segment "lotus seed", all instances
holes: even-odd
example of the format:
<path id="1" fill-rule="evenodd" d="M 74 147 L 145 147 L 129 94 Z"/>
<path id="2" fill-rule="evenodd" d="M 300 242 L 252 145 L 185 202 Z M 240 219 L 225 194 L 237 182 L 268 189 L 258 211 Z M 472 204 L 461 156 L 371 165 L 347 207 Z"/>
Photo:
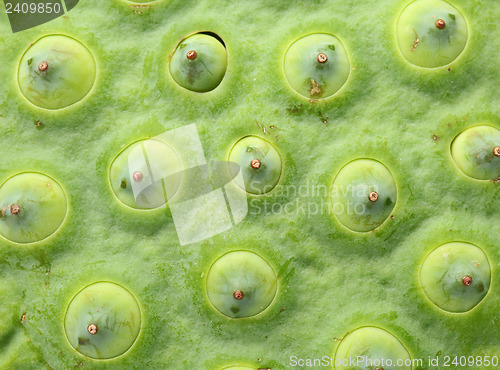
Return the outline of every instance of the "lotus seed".
<path id="1" fill-rule="evenodd" d="M 139 182 L 142 181 L 143 177 L 142 173 L 138 171 L 137 171 L 133 173 L 133 178 L 135 182 Z"/>
<path id="2" fill-rule="evenodd" d="M 468 286 L 470 286 L 472 282 L 472 278 L 469 276 L 465 276 L 462 280 L 463 285 Z"/>
<path id="3" fill-rule="evenodd" d="M 372 202 L 376 202 L 378 199 L 378 193 L 376 192 L 371 192 L 369 195 L 369 200 Z"/>
<path id="4" fill-rule="evenodd" d="M 94 324 L 90 324 L 92 325 L 89 325 L 87 329 L 88 331 L 91 335 L 95 335 L 97 332 L 97 326 Z"/>
<path id="5" fill-rule="evenodd" d="M 192 50 L 187 53 L 187 57 L 189 60 L 193 60 L 195 59 L 197 55 L 196 51 Z"/>
<path id="6" fill-rule="evenodd" d="M 20 208 L 17 204 L 13 204 L 10 206 L 10 210 L 11 214 L 16 215 L 20 213 Z"/>
<path id="7" fill-rule="evenodd" d="M 39 71 L 43 71 L 47 70 L 48 66 L 48 63 L 46 61 L 42 61 L 39 65 L 38 67 Z"/>
<path id="8" fill-rule="evenodd" d="M 319 63 L 325 63 L 328 59 L 326 54 L 322 53 L 320 53 L 317 58 Z"/>
<path id="9" fill-rule="evenodd" d="M 240 290 L 236 290 L 233 294 L 234 298 L 238 300 L 241 300 L 244 296 L 243 292 Z"/>
<path id="10" fill-rule="evenodd" d="M 259 169 L 261 165 L 261 162 L 257 159 L 253 159 L 251 162 L 251 167 L 255 169 Z"/>
<path id="11" fill-rule="evenodd" d="M 500 157 L 500 147 L 498 146 L 496 146 L 493 151 L 494 155 L 498 157 L 499 155 Z"/>
<path id="12" fill-rule="evenodd" d="M 446 24 L 444 20 L 442 19 L 438 19 L 435 24 L 438 29 L 442 29 L 445 28 Z"/>

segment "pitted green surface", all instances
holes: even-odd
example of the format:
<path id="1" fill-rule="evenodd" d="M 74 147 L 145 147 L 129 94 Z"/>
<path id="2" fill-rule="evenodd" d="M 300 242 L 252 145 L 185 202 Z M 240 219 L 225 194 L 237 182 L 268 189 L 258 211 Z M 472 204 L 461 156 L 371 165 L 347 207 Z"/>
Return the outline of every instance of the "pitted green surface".
<path id="1" fill-rule="evenodd" d="M 500 95 L 493 93 L 500 84 L 498 65 L 500 5 L 495 1 L 452 1 L 469 23 L 469 41 L 463 53 L 449 66 L 430 70 L 412 66 L 400 55 L 396 37 L 396 20 L 409 1 L 381 0 L 374 4 L 336 0 L 292 1 L 160 1 L 151 7 L 132 7 L 127 2 L 86 0 L 58 20 L 12 35 L 5 13 L 0 16 L 0 104 L 1 182 L 22 171 L 49 173 L 63 185 L 68 197 L 68 219 L 60 230 L 46 240 L 28 247 L 0 241 L 0 340 L 0 367 L 13 368 L 113 368 L 139 367 L 220 369 L 231 364 L 278 369 L 290 368 L 290 356 L 316 358 L 333 353 L 342 336 L 360 326 L 384 327 L 404 343 L 413 359 L 441 355 L 499 355 L 498 291 L 499 239 L 498 183 L 469 179 L 454 163 L 449 149 L 454 138 L 466 129 L 483 123 L 500 128 Z M 279 150 L 284 169 L 277 187 L 268 195 L 249 196 L 249 213 L 243 222 L 226 232 L 203 242 L 180 247 L 169 210 L 137 211 L 123 205 L 115 198 L 109 184 L 109 169 L 114 156 L 132 142 L 195 122 L 208 160 L 226 160 L 232 145 L 246 135 L 264 136 Z M 68 344 L 64 332 L 64 312 L 75 292 L 94 281 L 113 281 L 127 287 L 137 299 L 143 316 L 143 331 L 130 351 L 114 360 L 98 361 L 83 357 Z M 17 88 L 17 65 L 29 44 L 45 34 L 66 33 L 91 49 L 97 64 L 96 82 L 90 93 L 78 103 L 59 111 L 42 110 L 28 103 Z M 436 246 L 456 239 L 480 245 L 490 261 L 492 281 L 488 294 L 475 308 L 464 314 L 445 313 L 428 302 L 417 278 L 424 259 Z M 398 201 L 389 220 L 373 232 L 358 235 L 343 228 L 329 212 L 327 188 L 343 165 L 357 158 L 377 158 L 391 171 L 398 187 Z M 264 257 L 276 270 L 280 284 L 276 298 L 266 311 L 254 318 L 231 320 L 214 311 L 204 292 L 208 270 L 215 258 L 232 250 L 250 250 Z M 311 102 L 290 89 L 283 71 L 283 57 L 290 44 L 307 33 L 336 34 L 343 42 L 351 62 L 351 75 L 341 91 L 330 98 Z M 226 75 L 217 89 L 201 94 L 186 90 L 175 83 L 168 70 L 168 59 L 182 39 L 199 31 L 213 31 L 225 41 L 228 58 Z"/>

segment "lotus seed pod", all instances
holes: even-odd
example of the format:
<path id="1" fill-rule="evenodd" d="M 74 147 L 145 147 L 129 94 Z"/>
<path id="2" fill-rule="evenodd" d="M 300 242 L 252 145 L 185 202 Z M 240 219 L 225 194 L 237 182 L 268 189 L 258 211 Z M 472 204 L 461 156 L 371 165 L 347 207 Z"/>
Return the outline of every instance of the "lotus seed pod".
<path id="1" fill-rule="evenodd" d="M 451 154 L 456 164 L 463 173 L 473 178 L 481 180 L 492 180 L 500 177 L 500 153 L 498 148 L 500 148 L 500 130 L 490 126 L 483 125 L 470 128 L 458 135 L 453 142 L 451 148 Z"/>
<path id="2" fill-rule="evenodd" d="M 229 155 L 229 161 L 238 164 L 242 172 L 245 188 L 248 193 L 255 194 L 263 194 L 268 192 L 275 188 L 280 178 L 282 170 L 282 163 L 280 155 L 274 146 L 266 140 L 256 136 L 248 136 L 239 140 L 233 147 Z M 231 166 L 230 171 L 233 178 L 238 173 L 233 173 L 236 169 Z"/>
<path id="3" fill-rule="evenodd" d="M 141 327 L 141 313 L 138 302 L 130 292 L 118 284 L 107 282 L 98 282 L 84 288 L 71 301 L 67 309 L 64 321 L 64 327 L 67 338 L 70 343 L 77 351 L 86 356 L 96 359 L 110 359 L 121 355 L 130 349 L 138 337 Z"/>
<path id="4" fill-rule="evenodd" d="M 323 99 L 331 96 L 337 92 L 346 82 L 350 73 L 350 62 L 345 48 L 340 40 L 335 36 L 328 34 L 312 34 L 301 38 L 291 44 L 284 57 L 284 70 L 286 78 L 291 87 L 301 95 L 309 99 Z"/>
<path id="5" fill-rule="evenodd" d="M 189 90 L 197 92 L 207 92 L 216 88 L 221 82 L 225 74 L 227 66 L 227 54 L 226 49 L 222 42 L 218 39 L 208 34 L 198 33 L 183 40 L 177 47 L 170 61 L 170 73 L 174 80 L 181 86 Z"/>
<path id="6" fill-rule="evenodd" d="M 420 273 L 420 282 L 423 290 L 430 301 L 443 310 L 456 313 L 469 311 L 479 303 L 486 295 L 489 289 L 491 278 L 490 264 L 487 257 L 481 249 L 472 244 L 460 242 L 451 242 L 437 248 L 429 254 L 422 265 Z"/>
<path id="7" fill-rule="evenodd" d="M 234 251 L 224 255 L 214 262 L 208 273 L 206 285 L 208 298 L 211 303 L 220 313 L 233 318 L 240 318 L 254 316 L 264 311 L 272 302 L 276 294 L 277 288 L 277 277 L 273 269 L 266 260 L 252 252 L 244 251 Z M 234 295 L 237 290 L 241 292 L 242 297 L 238 298 Z"/>
<path id="8" fill-rule="evenodd" d="M 393 335 L 385 330 L 375 327 L 361 327 L 347 334 L 339 344 L 335 353 L 335 363 L 341 363 L 341 366 L 335 366 L 335 369 L 382 369 L 386 370 L 397 369 L 397 370 L 412 369 L 410 354 L 403 344 Z M 363 362 L 355 366 L 350 365 L 350 359 L 357 359 L 359 356 L 372 361 L 366 364 Z M 400 360 L 403 366 L 395 366 Z M 384 361 L 384 365 L 382 367 L 382 361 Z"/>
<path id="9" fill-rule="evenodd" d="M 26 99 L 38 107 L 53 110 L 67 107 L 83 99 L 90 91 L 96 78 L 96 63 L 90 51 L 78 41 L 70 37 L 62 35 L 49 35 L 41 38 L 32 44 L 23 55 L 19 64 L 18 73 L 18 82 L 20 90 Z"/>
<path id="10" fill-rule="evenodd" d="M 459 10 L 444 0 L 417 0 L 406 7 L 402 12 L 398 20 L 396 29 L 398 46 L 402 55 L 408 62 L 417 66 L 428 68 L 435 68 L 447 65 L 454 61 L 465 49 L 468 39 L 468 28 L 466 20 Z"/>
<path id="11" fill-rule="evenodd" d="M 176 151 L 167 144 L 158 140 L 151 139 L 135 142 L 120 153 L 114 160 L 110 168 L 110 185 L 115 195 L 123 204 L 136 209 L 153 209 L 161 207 L 176 193 L 180 185 L 182 176 L 182 166 L 181 161 Z"/>
<path id="12" fill-rule="evenodd" d="M 50 236 L 60 227 L 64 220 L 67 212 L 67 200 L 64 191 L 56 181 L 44 175 L 37 173 L 22 173 L 9 178 L 0 188 L 0 206 L 1 210 L 0 221 L 0 234 L 5 238 L 13 242 L 22 243 L 30 243 L 42 240 Z"/>
<path id="13" fill-rule="evenodd" d="M 370 231 L 380 226 L 390 215 L 395 205 L 397 198 L 397 188 L 393 177 L 390 171 L 381 163 L 375 160 L 369 159 L 359 159 L 351 162 L 344 166 L 338 174 L 333 183 L 330 195 L 333 207 L 333 211 L 338 220 L 346 227 L 353 231 L 362 232 Z"/>

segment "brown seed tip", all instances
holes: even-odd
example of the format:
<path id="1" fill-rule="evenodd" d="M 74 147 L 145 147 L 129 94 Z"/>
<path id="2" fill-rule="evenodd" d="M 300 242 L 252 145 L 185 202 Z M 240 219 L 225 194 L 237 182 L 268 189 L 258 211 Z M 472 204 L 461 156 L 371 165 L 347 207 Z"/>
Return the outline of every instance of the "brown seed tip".
<path id="1" fill-rule="evenodd" d="M 97 332 L 97 326 L 94 324 L 90 324 L 87 329 L 88 329 L 88 331 L 91 335 L 95 335 Z"/>
<path id="2" fill-rule="evenodd" d="M 319 63 L 325 63 L 328 59 L 326 54 L 322 53 L 318 54 L 318 55 L 317 59 Z"/>
<path id="3" fill-rule="evenodd" d="M 137 171 L 133 173 L 133 179 L 135 182 L 139 182 L 142 181 L 143 177 L 142 173 L 138 171 Z"/>
<path id="4" fill-rule="evenodd" d="M 46 61 L 42 61 L 39 65 L 38 67 L 39 71 L 44 71 L 48 69 L 48 63 Z"/>
<path id="5" fill-rule="evenodd" d="M 10 210 L 11 214 L 15 215 L 19 214 L 21 209 L 20 208 L 17 204 L 13 204 L 10 206 Z"/>
<path id="6" fill-rule="evenodd" d="M 250 164 L 252 168 L 257 169 L 259 169 L 261 165 L 261 162 L 257 159 L 253 159 Z"/>
<path id="7" fill-rule="evenodd" d="M 233 297 L 238 300 L 239 300 L 243 299 L 244 295 L 242 291 L 241 290 L 237 290 L 233 293 Z"/>
<path id="8" fill-rule="evenodd" d="M 378 193 L 374 191 L 370 193 L 368 197 L 371 202 L 376 202 L 378 199 Z"/>
<path id="9" fill-rule="evenodd" d="M 463 277 L 462 281 L 463 285 L 468 286 L 470 286 L 472 282 L 472 278 L 471 277 L 467 275 L 468 276 Z"/>
<path id="10" fill-rule="evenodd" d="M 435 24 L 438 29 L 442 29 L 445 28 L 446 24 L 444 20 L 442 19 L 438 19 Z"/>
<path id="11" fill-rule="evenodd" d="M 197 56 L 197 55 L 196 51 L 192 50 L 187 53 L 187 58 L 190 60 L 194 60 Z"/>
<path id="12" fill-rule="evenodd" d="M 500 146 L 496 146 L 493 151 L 493 154 L 498 157 L 500 156 Z"/>

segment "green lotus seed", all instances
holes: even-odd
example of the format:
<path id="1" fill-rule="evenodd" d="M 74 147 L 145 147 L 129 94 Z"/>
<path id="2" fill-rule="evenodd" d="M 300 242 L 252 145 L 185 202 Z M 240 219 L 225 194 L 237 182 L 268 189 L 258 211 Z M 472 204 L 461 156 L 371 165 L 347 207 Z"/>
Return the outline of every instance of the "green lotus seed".
<path id="1" fill-rule="evenodd" d="M 209 271 L 207 277 L 206 287 L 209 300 L 214 307 L 221 313 L 232 318 L 240 318 L 254 316 L 264 311 L 272 302 L 276 294 L 277 288 L 277 277 L 272 267 L 263 258 L 252 252 L 244 251 L 234 251 L 224 255 L 214 262 Z M 242 294 L 240 299 L 235 293 L 239 291 Z"/>
<path id="2" fill-rule="evenodd" d="M 286 78 L 291 87 L 301 95 L 309 99 L 323 99 L 331 96 L 337 92 L 346 82 L 350 73 L 350 62 L 345 48 L 340 40 L 335 36 L 328 34 L 312 34 L 301 38 L 291 44 L 286 53 L 284 59 L 284 70 Z"/>
<path id="3" fill-rule="evenodd" d="M 491 277 L 490 265 L 487 257 L 482 250 L 473 244 L 460 242 L 452 242 L 440 246 L 429 254 L 422 265 L 420 273 L 420 282 L 424 292 L 430 301 L 443 310 L 456 313 L 469 311 L 479 303 L 486 295 L 489 289 Z"/>
<path id="4" fill-rule="evenodd" d="M 83 99 L 90 91 L 96 78 L 96 63 L 90 51 L 78 41 L 70 37 L 62 35 L 48 35 L 37 40 L 27 49 L 21 59 L 18 69 L 18 82 L 20 90 L 26 99 L 38 107 L 53 110 L 67 107 Z"/>
<path id="5" fill-rule="evenodd" d="M 110 168 L 110 185 L 115 195 L 123 204 L 136 209 L 152 209 L 164 206 L 167 200 L 175 194 L 180 185 L 182 176 L 182 168 L 181 161 L 176 151 L 167 144 L 161 141 L 153 139 L 137 141 L 125 149 L 115 158 Z"/>
<path id="6" fill-rule="evenodd" d="M 367 159 L 358 159 L 349 163 L 342 168 L 333 182 L 330 195 L 333 208 L 333 212 L 339 221 L 346 227 L 354 231 L 361 232 L 365 232 L 370 231 L 380 226 L 390 215 L 395 205 L 397 198 L 397 188 L 393 177 L 390 171 L 381 163 L 375 160 Z"/>
<path id="7" fill-rule="evenodd" d="M 408 62 L 417 66 L 428 68 L 435 68 L 447 65 L 454 61 L 464 51 L 468 38 L 468 29 L 466 20 L 456 8 L 444 0 L 417 0 L 406 7 L 402 12 L 398 20 L 396 29 L 398 46 L 402 55 Z"/>
<path id="8" fill-rule="evenodd" d="M 221 82 L 225 74 L 227 65 L 227 54 L 226 49 L 222 42 L 217 38 L 205 33 L 198 33 L 183 40 L 177 47 L 170 61 L 170 72 L 173 79 L 181 86 L 189 90 L 197 92 L 207 92 L 216 88 Z"/>
<path id="9" fill-rule="evenodd" d="M 47 176 L 37 173 L 22 173 L 9 178 L 0 188 L 0 234 L 5 238 L 13 242 L 22 243 L 30 243 L 42 240 L 50 236 L 60 227 L 64 220 L 67 212 L 67 200 L 64 192 L 57 182 Z"/>
<path id="10" fill-rule="evenodd" d="M 141 313 L 138 302 L 130 292 L 118 284 L 107 282 L 98 282 L 84 288 L 71 301 L 67 309 L 64 321 L 64 327 L 67 338 L 73 348 L 82 354 L 95 359 L 110 359 L 123 354 L 133 345 L 139 334 L 141 326 Z"/>
<path id="11" fill-rule="evenodd" d="M 347 370 L 362 369 L 382 369 L 386 370 L 397 369 L 397 370 L 412 369 L 410 354 L 403 344 L 393 335 L 385 330 L 375 327 L 368 326 L 359 328 L 347 334 L 342 340 L 338 346 L 335 353 L 335 363 L 346 364 L 346 365 L 335 366 L 335 369 L 343 369 Z M 354 366 L 350 365 L 350 359 L 357 359 L 361 357 L 364 361 Z M 401 366 L 396 366 L 397 363 L 401 363 Z"/>
<path id="12" fill-rule="evenodd" d="M 500 155 L 499 151 L 500 143 L 500 130 L 490 126 L 483 125 L 467 129 L 456 137 L 451 146 L 451 154 L 456 164 L 463 173 L 473 178 L 481 180 L 492 180 L 500 177 Z"/>
<path id="13" fill-rule="evenodd" d="M 280 155 L 273 145 L 266 140 L 256 136 L 248 136 L 239 140 L 232 148 L 228 160 L 238 164 L 242 172 L 245 188 L 248 193 L 255 194 L 263 194 L 268 192 L 275 188 L 281 176 L 282 166 Z M 230 166 L 230 171 L 233 178 L 238 173 L 233 173 L 236 169 Z"/>

